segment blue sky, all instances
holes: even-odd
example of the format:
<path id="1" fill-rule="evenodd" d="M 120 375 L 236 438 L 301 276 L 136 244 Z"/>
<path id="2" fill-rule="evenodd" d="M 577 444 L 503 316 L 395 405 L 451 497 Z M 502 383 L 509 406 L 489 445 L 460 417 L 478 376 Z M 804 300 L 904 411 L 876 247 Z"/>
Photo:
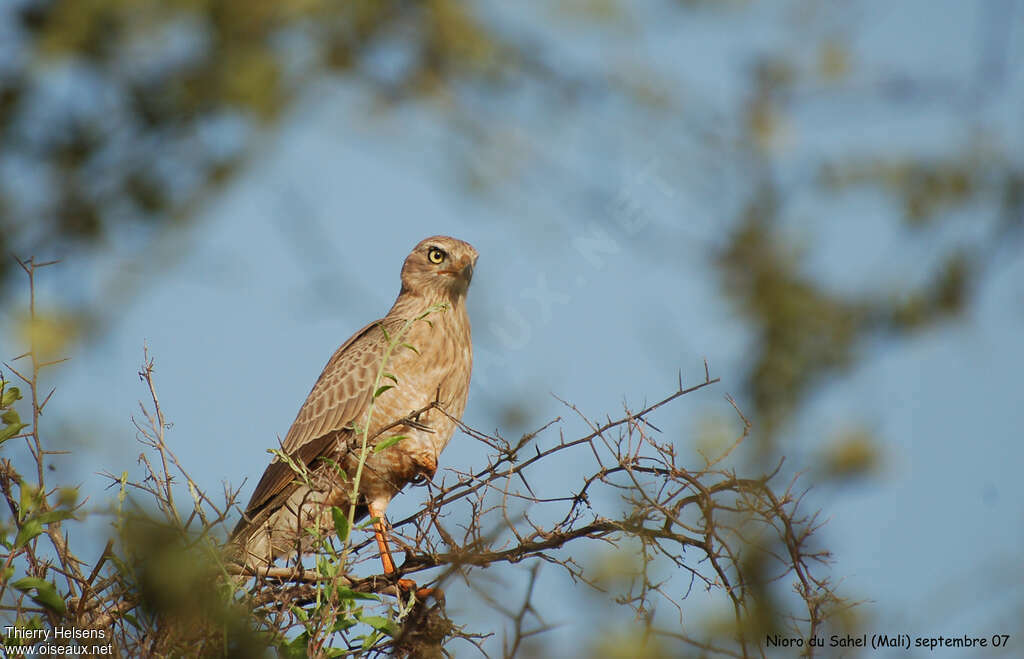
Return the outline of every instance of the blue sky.
<path id="1" fill-rule="evenodd" d="M 484 107 L 496 130 L 486 145 L 471 147 L 427 105 L 374 111 L 359 85 L 325 80 L 306 91 L 276 130 L 260 138 L 257 158 L 200 212 L 199 222 L 166 240 L 158 254 L 135 254 L 131 237 L 119 237 L 101 264 L 72 264 L 42 288 L 73 285 L 99 290 L 110 277 L 143 286 L 102 337 L 86 346 L 57 374 L 51 424 L 74 424 L 86 456 L 81 464 L 57 463 L 103 499 L 93 471 L 137 471 L 131 416 L 145 393 L 136 376 L 145 343 L 156 360 L 159 391 L 178 455 L 209 490 L 247 478 L 246 499 L 269 458 L 264 450 L 283 434 L 328 356 L 351 332 L 385 312 L 397 293 L 400 262 L 415 243 L 429 234 L 448 233 L 473 243 L 481 255 L 469 299 L 477 361 L 465 422 L 486 432 L 502 426 L 506 400 L 522 404 L 533 427 L 565 411 L 552 392 L 597 418 L 651 400 L 702 377 L 705 358 L 721 384 L 686 398 L 657 418 L 691 445 L 703 420 L 731 417 L 725 394 L 737 394 L 753 337 L 722 292 L 711 265 L 745 198 L 742 152 L 712 148 L 694 136 L 709 129 L 726 142 L 735 135 L 735 109 L 753 54 L 778 50 L 810 64 L 814 53 L 801 42 L 851 27 L 851 75 L 837 87 L 807 85 L 793 109 L 777 152 L 780 177 L 799 179 L 820 158 L 878 153 L 948 155 L 982 130 L 1003 153 L 1021 154 L 1024 89 L 1022 3 L 1006 2 L 1014 25 L 1005 78 L 994 96 L 972 101 L 971 83 L 982 60 L 987 13 L 972 3 L 864 3 L 853 3 L 839 14 L 793 18 L 801 3 L 689 14 L 643 5 L 657 21 L 591 32 L 537 7 L 514 12 L 564 68 L 645 67 L 680 100 L 681 112 L 670 117 L 606 100 L 551 115 L 529 90 L 511 109 Z M 819 388 L 782 438 L 790 469 L 808 469 L 824 442 L 844 427 L 866 426 L 884 442 L 881 472 L 850 485 L 813 487 L 808 501 L 829 520 L 819 537 L 836 555 L 832 573 L 879 631 L 988 635 L 1019 631 L 1024 502 L 1021 374 L 1024 364 L 1024 254 L 1000 253 L 965 314 L 905 340 L 866 342 L 855 370 Z M 916 240 L 900 222 L 893 202 L 868 193 L 830 199 L 799 190 L 786 198 L 781 214 L 786 237 L 806 251 L 806 272 L 837 290 L 876 290 L 916 281 L 949 249 L 983 238 L 993 225 L 984 208 L 966 208 L 930 241 Z M 547 568 L 543 587 L 556 650 L 580 627 L 567 605 L 593 598 Z M 882 88 L 899 75 L 953 86 L 969 108 L 939 102 L 889 103 Z M 466 469 L 486 458 L 479 446 L 457 436 L 442 458 L 443 465 Z M 493 177 L 489 192 L 475 194 L 463 179 L 466 161 Z M 394 502 L 393 518 L 413 510 L 423 495 L 418 489 Z"/>

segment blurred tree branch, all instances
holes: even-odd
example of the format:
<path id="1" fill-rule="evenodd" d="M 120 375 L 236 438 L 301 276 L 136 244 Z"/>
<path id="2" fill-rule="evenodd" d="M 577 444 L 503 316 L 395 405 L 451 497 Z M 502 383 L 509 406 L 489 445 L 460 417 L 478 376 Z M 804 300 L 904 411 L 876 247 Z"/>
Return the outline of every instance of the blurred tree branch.
<path id="1" fill-rule="evenodd" d="M 0 151 L 7 185 L 0 186 L 0 249 L 63 257 L 109 249 L 130 233 L 138 252 L 193 216 L 205 199 L 227 181 L 254 150 L 260 127 L 276 120 L 310 78 L 327 71 L 356 76 L 382 92 L 389 86 L 422 95 L 456 77 L 485 74 L 494 68 L 492 35 L 462 4 L 444 0 L 416 3 L 397 1 L 202 0 L 198 2 L 37 0 L 16 0 L 0 16 L 13 36 L 4 48 L 10 64 L 0 71 Z M 411 58 L 399 80 L 376 76 L 368 54 L 400 30 Z M 0 261 L 0 295 L 8 295 L 11 269 L 7 260 Z"/>

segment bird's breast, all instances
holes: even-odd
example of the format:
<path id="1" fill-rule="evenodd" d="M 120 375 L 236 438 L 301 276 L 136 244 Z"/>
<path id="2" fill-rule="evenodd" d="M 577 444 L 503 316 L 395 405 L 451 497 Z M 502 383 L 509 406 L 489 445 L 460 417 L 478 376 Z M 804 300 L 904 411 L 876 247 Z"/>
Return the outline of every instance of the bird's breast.
<path id="1" fill-rule="evenodd" d="M 382 371 L 395 377 L 383 377 L 379 386 L 392 386 L 375 399 L 364 423 L 377 444 L 399 435 L 403 438 L 389 448 L 367 455 L 366 488 L 388 487 L 394 492 L 421 475 L 432 476 L 440 454 L 450 440 L 465 409 L 472 366 L 472 350 L 468 319 L 462 306 L 444 311 L 438 311 L 411 324 L 404 336 L 391 337 L 397 343 Z M 418 412 L 411 422 L 392 425 Z M 430 407 L 435 403 L 441 410 Z"/>

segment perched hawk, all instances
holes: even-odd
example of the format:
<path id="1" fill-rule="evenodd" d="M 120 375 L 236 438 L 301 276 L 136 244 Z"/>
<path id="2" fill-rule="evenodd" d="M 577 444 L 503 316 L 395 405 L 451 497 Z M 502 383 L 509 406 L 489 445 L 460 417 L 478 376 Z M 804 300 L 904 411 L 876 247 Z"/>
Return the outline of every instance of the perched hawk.
<path id="1" fill-rule="evenodd" d="M 373 524 L 385 573 L 395 571 L 388 547 L 385 512 L 390 500 L 407 484 L 419 478 L 432 478 L 438 466 L 438 457 L 450 439 L 466 405 L 472 362 L 471 334 L 465 299 L 478 255 L 473 246 L 451 237 L 435 236 L 421 241 L 403 262 L 400 293 L 387 315 L 356 332 L 332 356 L 299 411 L 280 448 L 287 461 L 278 456 L 268 466 L 230 540 L 241 560 L 251 568 L 268 567 L 276 558 L 311 550 L 310 527 L 333 533 L 332 506 L 338 506 L 347 514 L 364 438 L 370 440 L 358 486 L 357 515 L 352 524 L 369 514 L 378 520 Z M 395 437 L 405 437 L 377 452 L 372 447 Z"/>

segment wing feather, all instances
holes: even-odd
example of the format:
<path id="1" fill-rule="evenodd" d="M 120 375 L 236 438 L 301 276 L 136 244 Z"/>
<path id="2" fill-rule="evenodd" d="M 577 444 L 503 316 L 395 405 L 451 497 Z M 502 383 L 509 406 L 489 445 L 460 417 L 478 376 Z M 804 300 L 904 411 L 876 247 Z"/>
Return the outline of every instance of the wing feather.
<path id="1" fill-rule="evenodd" d="M 301 407 L 282 444 L 283 452 L 297 462 L 311 467 L 317 459 L 332 451 L 337 441 L 343 440 L 347 430 L 365 414 L 372 397 L 372 389 L 387 343 L 380 327 L 382 323 L 391 324 L 385 320 L 377 320 L 362 328 L 337 349 L 330 359 Z M 246 513 L 235 533 L 246 526 L 246 519 L 253 520 L 267 504 L 272 503 L 295 479 L 295 474 L 289 465 L 275 457 L 263 474 L 246 509 Z"/>

